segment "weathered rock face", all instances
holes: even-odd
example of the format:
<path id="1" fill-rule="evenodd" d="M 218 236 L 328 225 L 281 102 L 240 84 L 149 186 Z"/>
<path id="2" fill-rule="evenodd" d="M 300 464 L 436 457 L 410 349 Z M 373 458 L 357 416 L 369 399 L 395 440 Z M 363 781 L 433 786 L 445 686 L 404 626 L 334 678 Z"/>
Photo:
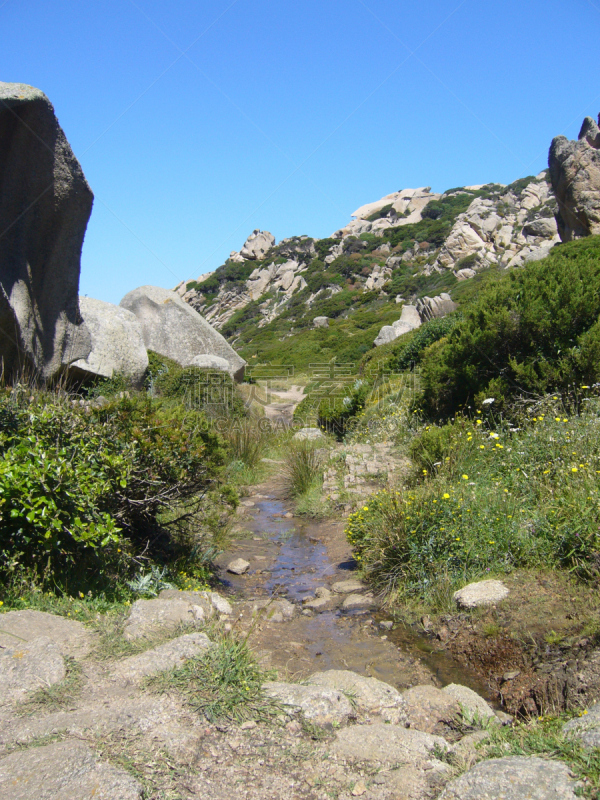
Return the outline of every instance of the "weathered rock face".
<path id="1" fill-rule="evenodd" d="M 443 317 L 451 313 L 457 309 L 457 305 L 452 300 L 449 294 L 443 293 L 433 298 L 429 297 L 419 298 L 416 302 L 416 307 L 422 322 L 425 322 L 435 318 Z"/>
<path id="2" fill-rule="evenodd" d="M 112 304 L 86 297 L 80 297 L 80 307 L 82 318 L 91 335 L 92 348 L 87 358 L 79 359 L 70 365 L 69 373 L 73 375 L 111 377 L 116 373 L 125 375 L 133 379 L 134 383 L 140 383 L 148 366 L 148 358 L 140 324 L 134 314 L 121 307 Z"/>
<path id="3" fill-rule="evenodd" d="M 58 122 L 50 101 L 40 90 L 23 84 L 0 83 L 0 265 L 0 352 L 6 372 L 13 374 L 26 367 L 45 380 L 60 370 L 62 364 L 86 357 L 90 351 L 90 337 L 80 318 L 78 299 L 81 249 L 93 201 L 93 194 Z"/>
<path id="4" fill-rule="evenodd" d="M 588 117 L 584 121 L 577 142 L 568 140 L 565 136 L 559 136 L 552 140 L 549 156 L 550 177 L 559 207 L 555 218 L 562 241 L 568 241 L 590 235 L 600 234 L 600 130 L 594 120 Z"/>
<path id="5" fill-rule="evenodd" d="M 226 341 L 201 315 L 185 302 L 175 292 L 152 286 L 144 286 L 130 292 L 122 299 L 120 306 L 130 311 L 134 314 L 141 326 L 145 347 L 172 359 L 185 366 L 190 365 L 196 355 L 213 355 L 226 360 L 231 366 L 231 372 L 236 380 L 242 380 L 246 362 L 236 353 Z"/>
<path id="6" fill-rule="evenodd" d="M 416 306 L 412 305 L 403 305 L 400 319 L 395 322 L 390 326 L 383 326 L 374 342 L 375 347 L 386 344 L 394 340 L 403 334 L 420 327 L 421 323 L 421 319 Z"/>
<path id="7" fill-rule="evenodd" d="M 269 232 L 256 229 L 248 238 L 241 249 L 240 254 L 244 259 L 262 259 L 275 243 L 275 237 Z"/>

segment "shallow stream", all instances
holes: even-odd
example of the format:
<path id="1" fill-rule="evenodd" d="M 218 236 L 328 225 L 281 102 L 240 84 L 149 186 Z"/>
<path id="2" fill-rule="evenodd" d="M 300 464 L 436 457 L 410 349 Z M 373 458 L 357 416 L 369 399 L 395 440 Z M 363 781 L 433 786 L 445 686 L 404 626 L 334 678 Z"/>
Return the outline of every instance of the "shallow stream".
<path id="1" fill-rule="evenodd" d="M 338 607 L 318 613 L 303 613 L 302 601 L 319 587 L 331 588 L 334 583 L 355 577 L 356 564 L 343 534 L 343 522 L 335 521 L 315 522 L 289 516 L 290 511 L 277 485 L 263 487 L 245 501 L 240 527 L 245 531 L 218 560 L 223 589 L 242 600 L 260 600 L 266 597 L 284 597 L 299 607 L 293 619 L 283 623 L 261 624 L 252 633 L 251 644 L 257 649 L 268 654 L 272 665 L 294 677 L 303 677 L 313 672 L 328 669 L 348 669 L 380 679 L 401 689 L 421 683 L 458 683 L 469 686 L 483 696 L 489 697 L 489 691 L 477 675 L 460 665 L 445 652 L 436 650 L 431 639 L 402 624 L 395 624 L 391 631 L 379 626 L 390 617 L 376 607 L 365 607 L 346 612 Z M 226 572 L 226 565 L 239 556 L 251 563 L 248 572 L 240 576 Z M 341 594 L 334 597 L 339 607 L 347 595 Z"/>

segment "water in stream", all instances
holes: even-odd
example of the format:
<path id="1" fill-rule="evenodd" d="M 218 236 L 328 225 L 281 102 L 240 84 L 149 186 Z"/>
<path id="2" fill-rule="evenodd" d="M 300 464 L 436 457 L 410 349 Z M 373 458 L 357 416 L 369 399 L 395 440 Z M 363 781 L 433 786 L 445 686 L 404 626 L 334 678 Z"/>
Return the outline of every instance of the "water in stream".
<path id="1" fill-rule="evenodd" d="M 331 669 L 348 669 L 380 679 L 401 689 L 424 683 L 459 683 L 469 686 L 483 696 L 488 696 L 487 688 L 476 675 L 460 665 L 443 651 L 436 651 L 427 637 L 419 635 L 408 626 L 396 625 L 392 631 L 379 628 L 379 622 L 389 618 L 375 608 L 344 612 L 339 608 L 309 615 L 302 613 L 302 600 L 320 587 L 331 587 L 333 583 L 351 578 L 356 565 L 343 535 L 343 523 L 335 521 L 317 522 L 285 516 L 288 508 L 277 486 L 268 486 L 248 500 L 240 525 L 248 534 L 235 540 L 230 548 L 218 560 L 223 588 L 241 599 L 250 601 L 267 597 L 284 597 L 298 605 L 298 612 L 293 619 L 282 623 L 270 623 L 266 620 L 253 629 L 250 640 L 253 647 L 268 655 L 268 661 L 279 670 L 295 677 L 302 677 L 316 671 Z M 226 564 L 239 556 L 250 562 L 250 570 L 240 577 L 226 572 Z M 337 595 L 340 606 L 345 595 Z"/>

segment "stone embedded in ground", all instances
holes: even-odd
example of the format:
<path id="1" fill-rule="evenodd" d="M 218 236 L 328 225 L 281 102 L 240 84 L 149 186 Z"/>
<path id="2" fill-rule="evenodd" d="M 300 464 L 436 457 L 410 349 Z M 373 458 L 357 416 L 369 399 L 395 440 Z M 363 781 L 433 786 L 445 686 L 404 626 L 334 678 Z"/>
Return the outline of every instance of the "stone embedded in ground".
<path id="1" fill-rule="evenodd" d="M 123 769 L 99 761 L 96 753 L 81 741 L 64 741 L 14 752 L 0 760 L 0 797 L 13 800 L 141 800 L 143 787 Z"/>
<path id="2" fill-rule="evenodd" d="M 575 800 L 575 782 L 571 777 L 569 768 L 566 764 L 556 761 L 534 757 L 509 756 L 501 758 L 483 761 L 459 777 L 449 782 L 437 800 Z"/>
<path id="3" fill-rule="evenodd" d="M 227 599 L 216 592 L 203 590 L 199 591 L 189 591 L 174 589 L 167 589 L 160 592 L 159 598 L 164 599 L 176 599 L 185 600 L 194 605 L 204 605 L 205 601 L 208 603 L 207 612 L 212 614 L 210 606 L 220 613 L 228 615 L 233 613 L 233 608 Z"/>
<path id="4" fill-rule="evenodd" d="M 149 637 L 176 629 L 180 625 L 186 624 L 199 626 L 214 613 L 213 606 L 201 592 L 181 592 L 181 597 L 162 597 L 146 600 L 137 600 L 133 605 L 124 628 L 124 635 L 126 639 L 131 640 L 143 637 Z"/>
<path id="5" fill-rule="evenodd" d="M 250 564 L 245 560 L 241 558 L 237 558 L 230 562 L 227 566 L 227 571 L 233 574 L 241 575 L 248 571 Z"/>
<path id="6" fill-rule="evenodd" d="M 343 581 L 339 581 L 333 584 L 332 589 L 334 592 L 344 594 L 357 593 L 366 590 L 367 588 L 362 582 L 356 579 L 348 579 Z"/>
<path id="7" fill-rule="evenodd" d="M 281 682 L 266 682 L 263 687 L 266 695 L 277 700 L 293 713 L 301 713 L 307 719 L 319 725 L 329 725 L 346 723 L 349 718 L 356 716 L 353 707 L 349 699 L 339 690 L 310 685 L 293 684 Z"/>
<path id="8" fill-rule="evenodd" d="M 420 766 L 426 761 L 431 761 L 434 749 L 449 749 L 448 744 L 443 738 L 399 725 L 392 725 L 384 723 L 376 723 L 372 725 L 350 726 L 338 732 L 337 739 L 331 746 L 332 753 L 349 759 L 389 763 L 399 763 Z"/>
<path id="9" fill-rule="evenodd" d="M 316 440 L 324 438 L 324 435 L 320 429 L 316 428 L 302 428 L 294 434 L 294 439 L 302 441 L 307 440 Z"/>
<path id="10" fill-rule="evenodd" d="M 4 646 L 0 647 L 0 704 L 7 703 L 24 699 L 29 692 L 41 688 L 47 688 L 65 679 L 66 675 L 65 663 L 59 647 L 49 638 L 44 636 L 8 647 Z"/>
<path id="11" fill-rule="evenodd" d="M 563 726 L 563 730 L 570 733 L 582 742 L 583 746 L 587 748 L 600 748 L 600 704 L 595 704 L 579 717 L 575 717 Z"/>
<path id="12" fill-rule="evenodd" d="M 322 612 L 331 610 L 337 607 L 337 601 L 335 597 L 319 597 L 313 598 L 309 596 L 303 600 L 303 608 L 315 611 Z"/>
<path id="13" fill-rule="evenodd" d="M 342 607 L 344 610 L 365 609 L 373 608 L 376 604 L 373 597 L 370 593 L 362 595 L 351 593 L 344 600 Z"/>
<path id="14" fill-rule="evenodd" d="M 348 670 L 329 670 L 311 675 L 308 679 L 309 684 L 337 690 L 342 692 L 352 699 L 360 713 L 378 715 L 388 722 L 395 724 L 406 724 L 408 720 L 406 712 L 406 702 L 400 693 L 392 686 L 375 678 L 363 676 Z"/>
<path id="15" fill-rule="evenodd" d="M 442 689 L 442 692 L 458 703 L 461 709 L 462 715 L 470 721 L 477 721 L 482 722 L 491 720 L 495 722 L 499 722 L 494 711 L 486 701 L 479 695 L 471 689 L 465 686 L 457 684 L 449 684 Z"/>
<path id="16" fill-rule="evenodd" d="M 39 637 L 48 637 L 56 644 L 63 655 L 77 658 L 85 656 L 90 650 L 92 638 L 90 631 L 81 623 L 62 616 L 34 610 L 28 610 L 12 611 L 2 614 L 0 629 L 0 646 L 15 647 L 24 641 L 28 642 Z"/>
<path id="17" fill-rule="evenodd" d="M 459 608 L 470 609 L 483 606 L 495 605 L 506 598 L 509 594 L 509 590 L 501 581 L 490 579 L 469 584 L 460 590 L 456 591 L 452 596 Z"/>
<path id="18" fill-rule="evenodd" d="M 295 605 L 285 598 L 260 598 L 242 605 L 240 610 L 243 611 L 247 608 L 252 618 L 260 614 L 269 621 L 276 622 L 281 622 L 289 620 L 293 618 L 297 609 Z"/>
<path id="19" fill-rule="evenodd" d="M 189 659 L 199 655 L 211 647 L 212 643 L 204 633 L 194 632 L 176 638 L 140 654 L 126 658 L 116 663 L 111 672 L 111 676 L 134 683 L 148 676 L 166 670 L 180 667 Z"/>
<path id="20" fill-rule="evenodd" d="M 403 692 L 402 696 L 406 704 L 406 715 L 411 728 L 433 734 L 441 734 L 448 726 L 452 726 L 460 713 L 460 707 L 458 702 L 450 696 L 434 686 L 426 685 L 413 687 Z"/>

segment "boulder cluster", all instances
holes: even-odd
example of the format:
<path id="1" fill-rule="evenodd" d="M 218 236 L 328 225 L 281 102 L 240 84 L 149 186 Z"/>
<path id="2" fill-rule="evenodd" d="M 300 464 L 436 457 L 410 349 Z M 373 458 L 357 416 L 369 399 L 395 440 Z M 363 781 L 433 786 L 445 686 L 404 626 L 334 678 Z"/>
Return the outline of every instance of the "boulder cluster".
<path id="1" fill-rule="evenodd" d="M 23 375 L 44 381 L 63 375 L 81 381 L 95 376 L 110 377 L 119 372 L 139 384 L 148 366 L 148 349 L 181 363 L 228 371 L 238 381 L 243 377 L 245 363 L 214 328 L 174 292 L 146 285 L 129 293 L 118 306 L 78 295 L 82 246 L 94 196 L 59 124 L 50 100 L 40 91 L 24 84 L 0 83 L 0 295 L 0 354 L 2 374 L 12 379 Z M 254 243 L 255 251 L 261 253 L 260 242 Z"/>

